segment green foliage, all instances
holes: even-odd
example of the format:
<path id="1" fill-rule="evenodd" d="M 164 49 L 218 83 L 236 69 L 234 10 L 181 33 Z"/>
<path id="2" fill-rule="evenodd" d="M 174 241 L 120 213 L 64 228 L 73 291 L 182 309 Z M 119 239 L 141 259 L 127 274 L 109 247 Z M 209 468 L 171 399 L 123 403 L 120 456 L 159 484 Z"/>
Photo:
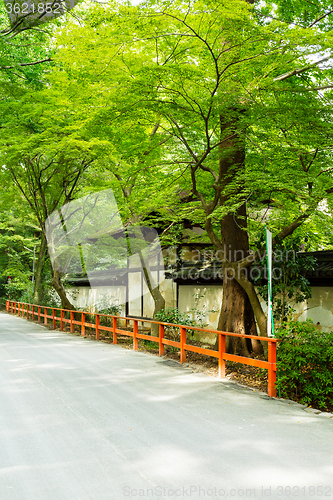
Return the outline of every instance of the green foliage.
<path id="1" fill-rule="evenodd" d="M 40 295 L 39 305 L 58 308 L 61 307 L 61 302 L 59 298 L 55 293 L 53 288 L 50 283 L 45 280 L 43 283 L 43 289 L 41 294 Z M 23 301 L 24 295 L 21 300 Z"/>
<path id="2" fill-rule="evenodd" d="M 5 295 L 6 299 L 13 301 L 17 301 L 31 303 L 33 296 L 33 287 L 31 282 L 21 280 L 17 278 L 13 278 L 10 282 L 4 285 L 5 291 Z"/>
<path id="3" fill-rule="evenodd" d="M 313 1 L 305 0 L 274 0 L 275 8 L 275 15 L 286 22 L 291 24 L 296 22 L 304 27 L 308 27 L 312 25 L 315 25 L 323 31 L 326 31 L 332 29 L 332 19 L 331 12 L 332 4 L 330 0 L 319 0 Z M 264 5 L 268 7 L 266 8 L 272 7 L 273 2 L 269 1 L 260 2 L 261 6 Z"/>
<path id="4" fill-rule="evenodd" d="M 16 192 L 11 190 L 9 185 L 8 193 L 2 195 L 0 201 L 0 207 L 1 211 L 0 218 L 0 297 L 7 298 L 13 300 L 23 300 L 27 302 L 31 301 L 33 285 L 32 282 L 33 258 L 34 248 L 39 246 L 39 240 L 37 236 L 35 220 L 28 212 L 27 206 Z"/>
<path id="5" fill-rule="evenodd" d="M 154 319 L 163 322 L 179 325 L 196 326 L 196 322 L 193 320 L 192 315 L 188 313 L 184 313 L 180 312 L 178 308 L 174 307 L 170 307 L 165 309 L 164 309 L 155 314 Z M 165 333 L 170 336 L 172 340 L 178 341 L 180 333 L 178 327 L 171 326 L 167 325 L 169 326 L 165 326 Z"/>
<path id="6" fill-rule="evenodd" d="M 277 387 L 281 390 L 281 396 L 294 399 L 302 403 L 318 407 L 322 409 L 333 407 L 333 332 L 328 333 L 317 330 L 311 319 L 304 322 L 292 321 L 288 323 L 284 323 L 277 333 L 277 338 L 282 339 L 278 344 L 277 361 L 278 375 Z"/>
<path id="7" fill-rule="evenodd" d="M 248 233 L 262 233 L 268 207 L 270 229 L 275 233 L 288 226 L 293 228 L 320 213 L 320 202 L 333 194 L 333 179 L 331 167 L 333 122 L 330 103 L 332 71 L 328 64 L 306 66 L 324 56 L 332 46 L 332 34 L 329 30 L 330 18 L 324 15 L 330 0 L 311 2 L 285 0 L 254 2 L 239 0 L 195 0 L 186 4 L 177 0 L 170 2 L 151 0 L 138 6 L 117 2 L 79 7 L 80 20 L 68 18 L 66 24 L 56 23 L 45 26 L 52 36 L 47 44 L 47 32 L 33 31 L 26 36 L 27 48 L 20 38 L 1 41 L 2 56 L 2 91 L 0 105 L 0 154 L 3 174 L 10 172 L 28 200 L 42 230 L 48 214 L 75 197 L 110 186 L 123 201 L 119 206 L 123 219 L 135 224 L 157 210 L 161 215 L 164 241 L 175 244 L 182 235 L 177 226 L 184 218 L 213 228 L 213 242 L 220 237 L 221 220 L 228 214 L 235 214 L 247 203 Z M 245 165 L 230 160 L 240 144 L 244 149 Z M 52 64 L 21 66 L 48 57 L 52 54 Z M 228 173 L 222 174 L 220 160 L 231 162 Z M 186 193 L 187 203 L 175 204 L 181 193 Z M 332 231 L 326 229 L 325 244 L 333 241 Z M 327 88 L 322 94 L 313 91 L 316 86 Z M 281 317 L 286 315 L 280 303 Z M 321 237 L 317 236 L 316 245 L 320 245 Z"/>
<path id="8" fill-rule="evenodd" d="M 121 312 L 121 307 L 117 305 L 113 304 L 114 305 L 110 305 L 107 307 L 105 307 L 97 310 L 101 314 L 105 314 L 115 316 L 119 315 Z"/>
<path id="9" fill-rule="evenodd" d="M 310 91 L 315 84 L 330 84 L 332 72 L 328 66 L 313 66 L 300 74 L 276 81 L 277 77 L 307 65 L 309 60 L 318 59 L 332 44 L 331 33 L 320 33 L 310 24 L 326 11 L 327 1 L 305 4 L 301 1 L 256 2 L 253 7 L 243 0 L 209 1 L 196 0 L 189 4 L 186 17 L 183 2 L 149 2 L 139 7 L 117 3 L 103 7 L 96 5 L 82 12 L 81 24 L 69 21 L 56 38 L 58 71 L 52 77 L 70 98 L 71 106 L 79 110 L 85 122 L 86 135 L 112 144 L 112 153 L 98 160 L 106 172 L 112 172 L 126 196 L 123 212 L 128 217 L 142 217 L 158 207 L 164 207 L 164 218 L 173 222 L 186 218 L 204 224 L 208 215 L 217 233 L 220 221 L 227 213 L 236 213 L 246 199 L 248 204 L 249 231 L 262 231 L 266 221 L 261 212 L 267 200 L 271 202 L 270 227 L 274 232 L 290 224 L 303 213 L 311 217 L 318 211 L 318 203 L 329 195 L 333 185 L 331 171 L 327 166 L 331 160 L 332 121 L 329 90 L 323 95 Z M 246 164 L 244 169 L 234 164 L 232 180 L 223 186 L 224 203 L 218 203 L 216 194 L 219 159 L 222 153 L 220 146 L 233 130 L 226 126 L 221 142 L 221 115 L 225 122 L 237 123 L 237 130 L 246 148 Z M 175 206 L 176 192 L 188 192 L 188 199 L 194 188 L 199 192 L 190 202 L 178 206 L 171 216 L 167 208 Z M 310 21 L 293 25 L 292 31 L 288 23 L 293 17 Z M 200 199 L 206 200 L 207 206 L 204 210 Z M 223 154 L 230 155 L 230 147 Z"/>
<path id="10" fill-rule="evenodd" d="M 273 250 L 272 265 L 272 289 L 273 309 L 274 319 L 277 321 L 286 321 L 295 310 L 293 306 L 298 303 L 302 302 L 311 297 L 311 288 L 309 282 L 305 276 L 306 270 L 313 270 L 315 267 L 315 258 L 302 255 L 299 251 L 301 242 L 300 238 L 289 238 L 276 244 Z M 268 292 L 268 283 L 263 284 L 263 277 L 267 278 L 266 255 L 262 262 L 263 267 L 256 265 L 257 274 L 254 276 L 258 279 L 253 280 L 258 287 L 258 291 L 262 298 L 267 302 Z"/>
<path id="11" fill-rule="evenodd" d="M 186 312 L 181 312 L 177 307 L 170 307 L 162 310 L 155 314 L 154 319 L 163 322 L 180 325 L 189 326 L 196 326 L 202 328 L 209 326 L 205 321 L 206 314 L 210 312 L 215 312 L 215 310 L 208 310 L 206 305 L 200 307 L 200 302 L 206 296 L 206 292 L 201 293 L 200 291 L 194 294 L 193 294 L 195 306 Z M 170 326 L 165 326 L 165 331 L 175 340 L 179 340 L 179 328 Z M 196 330 L 190 330 L 192 337 Z"/>
<path id="12" fill-rule="evenodd" d="M 112 315 L 119 315 L 121 312 L 121 308 L 117 303 L 116 305 L 117 299 L 114 297 L 107 297 L 103 296 L 96 302 L 92 308 L 94 310 L 99 313 L 103 314 Z"/>
<path id="13" fill-rule="evenodd" d="M 141 341 L 141 345 L 143 345 L 145 349 L 146 349 L 149 351 L 158 351 L 159 348 L 159 344 L 156 342 L 150 341 L 145 339 Z"/>
<path id="14" fill-rule="evenodd" d="M 174 307 L 171 307 L 164 309 L 155 314 L 155 319 L 159 321 L 173 324 L 182 325 L 195 326 L 195 322 L 189 313 L 184 313 L 180 312 L 178 308 Z"/>
<path id="15" fill-rule="evenodd" d="M 93 307 L 92 309 L 101 314 L 105 315 L 118 316 L 121 312 L 121 307 L 114 302 L 118 301 L 113 297 L 102 297 Z M 100 319 L 100 324 L 104 326 L 112 326 L 112 318 L 104 317 L 102 316 Z"/>
<path id="16" fill-rule="evenodd" d="M 49 70 L 51 65 L 50 58 L 53 51 L 51 42 L 52 32 L 55 25 L 48 25 L 44 30 L 27 30 L 20 33 L 13 33 L 9 28 L 9 24 L 6 9 L 4 4 L 1 0 L 0 5 L 0 93 L 11 92 L 16 89 L 28 86 L 35 88 L 40 87 L 44 72 Z M 39 64 L 38 61 L 45 61 Z"/>

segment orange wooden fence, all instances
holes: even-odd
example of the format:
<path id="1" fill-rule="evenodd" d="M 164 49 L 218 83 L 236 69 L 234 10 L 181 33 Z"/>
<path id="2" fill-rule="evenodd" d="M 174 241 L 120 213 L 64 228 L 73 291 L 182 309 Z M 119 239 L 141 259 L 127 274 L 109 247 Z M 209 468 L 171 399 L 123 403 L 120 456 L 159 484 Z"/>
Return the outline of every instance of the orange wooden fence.
<path id="1" fill-rule="evenodd" d="M 60 330 L 64 329 L 64 323 L 70 324 L 70 331 L 74 333 L 74 326 L 79 325 L 81 329 L 81 335 L 84 336 L 86 326 L 95 329 L 96 340 L 100 339 L 100 331 L 112 332 L 113 344 L 117 344 L 117 334 L 133 337 L 133 349 L 138 351 L 138 339 L 144 339 L 159 343 L 159 356 L 164 356 L 164 345 L 169 345 L 180 349 L 180 363 L 186 362 L 186 351 L 194 352 L 218 358 L 219 378 L 225 378 L 225 364 L 227 360 L 266 369 L 268 370 L 268 394 L 271 398 L 276 396 L 276 343 L 278 339 L 273 338 L 224 332 L 191 326 L 179 325 L 150 320 L 142 320 L 133 318 L 108 315 L 96 313 L 68 310 L 18 302 L 6 301 L 6 311 L 24 317 L 25 314 L 28 319 L 37 320 L 41 323 L 43 317 L 43 322 L 46 326 L 51 319 L 54 330 L 60 322 Z M 225 352 L 226 336 L 241 337 L 268 342 L 268 361 L 259 360 L 231 354 Z M 218 351 L 186 344 L 187 334 L 189 330 L 201 331 L 207 333 L 213 333 L 219 335 L 219 347 Z M 159 335 L 155 336 L 139 333 L 138 323 L 159 324 Z M 180 338 L 179 342 L 171 340 L 165 338 L 164 333 L 166 325 L 179 328 Z M 120 329 L 117 322 L 121 319 L 133 325 L 132 331 Z M 112 319 L 112 327 L 101 325 L 100 321 L 102 317 Z M 86 322 L 86 316 L 95 317 L 95 323 Z M 74 318 L 80 315 L 80 321 Z M 69 317 L 64 317 L 67 312 Z M 47 313 L 52 310 L 52 314 Z"/>

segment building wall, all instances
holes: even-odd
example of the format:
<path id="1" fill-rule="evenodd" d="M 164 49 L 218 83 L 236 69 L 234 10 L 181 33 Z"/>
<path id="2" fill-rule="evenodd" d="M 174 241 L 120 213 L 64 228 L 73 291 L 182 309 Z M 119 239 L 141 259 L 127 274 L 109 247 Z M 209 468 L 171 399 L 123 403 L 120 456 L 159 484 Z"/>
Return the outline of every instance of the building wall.
<path id="1" fill-rule="evenodd" d="M 297 304 L 293 306 L 295 310 L 294 319 L 301 322 L 307 319 L 311 319 L 318 329 L 324 331 L 329 331 L 333 330 L 333 287 L 312 287 L 312 297 L 306 301 Z M 196 286 L 188 285 L 179 287 L 179 309 L 183 312 L 189 312 L 196 306 L 196 293 L 205 294 L 203 298 L 198 302 L 198 309 L 205 311 L 205 322 L 209 323 L 209 327 L 213 329 L 217 328 L 218 316 L 218 312 L 209 312 L 214 308 L 218 310 L 222 301 L 222 287 L 218 286 Z M 265 313 L 267 312 L 267 307 L 266 303 L 262 301 L 262 306 Z"/>
<path id="2" fill-rule="evenodd" d="M 178 298 L 179 311 L 188 313 L 198 321 L 208 325 L 207 328 L 216 329 L 218 323 L 219 311 L 222 300 L 222 287 L 217 285 L 206 286 L 202 285 L 179 285 Z M 333 331 L 333 287 L 312 287 L 312 298 L 293 306 L 296 310 L 294 318 L 299 321 L 304 321 L 308 318 L 312 320 L 319 330 L 326 331 Z M 100 287 L 92 288 L 86 287 L 72 288 L 71 293 L 73 304 L 80 308 L 88 310 L 104 309 L 110 305 L 116 305 L 121 307 L 121 315 L 125 315 L 126 291 L 124 287 Z M 148 317 L 153 317 L 154 305 L 152 297 L 145 283 L 143 283 L 144 296 L 141 300 L 141 289 L 142 285 L 140 273 L 130 273 L 129 306 L 129 315 Z M 165 279 L 160 286 L 160 290 L 166 301 L 166 307 L 177 307 L 177 285 L 170 279 Z M 214 340 L 208 336 L 204 341 L 210 342 Z M 266 303 L 262 303 L 263 309 L 267 311 Z"/>
<path id="3" fill-rule="evenodd" d="M 179 285 L 179 303 L 178 307 L 181 312 L 190 314 L 196 321 L 202 324 L 205 328 L 217 329 L 218 324 L 219 312 L 222 300 L 222 287 L 217 285 L 210 286 L 198 285 Z M 216 334 L 203 334 L 195 331 L 192 337 L 195 340 L 200 340 L 209 344 L 215 344 L 216 338 Z"/>
<path id="4" fill-rule="evenodd" d="M 87 311 L 91 311 L 91 312 L 107 308 L 114 305 L 120 307 L 120 315 L 125 315 L 126 291 L 126 286 L 110 287 L 104 287 L 100 286 L 95 288 L 85 287 L 74 287 L 69 290 L 71 300 L 74 306 Z"/>
<path id="5" fill-rule="evenodd" d="M 211 329 L 216 329 L 218 325 L 219 310 L 221 305 L 223 295 L 221 286 L 187 285 L 179 285 L 179 310 L 190 314 L 194 319 L 198 320 L 204 324 L 208 324 Z"/>
<path id="6" fill-rule="evenodd" d="M 319 330 L 325 331 L 329 331 L 333 330 L 333 287 L 312 287 L 312 297 L 305 302 L 298 304 L 297 303 L 295 317 L 299 321 L 304 321 L 309 318 L 312 320 Z"/>
<path id="7" fill-rule="evenodd" d="M 108 286 L 92 287 L 73 287 L 69 289 L 69 295 L 74 306 L 89 311 L 94 311 L 104 309 L 112 305 L 120 307 L 121 311 L 120 315 L 125 315 L 126 293 L 126 286 L 112 287 Z M 128 292 L 129 300 L 129 316 L 141 316 L 149 318 L 153 316 L 154 308 L 154 302 L 152 297 L 144 280 L 141 280 L 141 273 L 133 273 L 129 272 L 129 288 Z M 160 277 L 160 290 L 166 302 L 166 307 L 177 307 L 177 286 L 171 279 L 164 279 Z M 157 279 L 156 272 L 152 272 L 153 279 Z M 140 295 L 143 290 L 143 296 Z"/>

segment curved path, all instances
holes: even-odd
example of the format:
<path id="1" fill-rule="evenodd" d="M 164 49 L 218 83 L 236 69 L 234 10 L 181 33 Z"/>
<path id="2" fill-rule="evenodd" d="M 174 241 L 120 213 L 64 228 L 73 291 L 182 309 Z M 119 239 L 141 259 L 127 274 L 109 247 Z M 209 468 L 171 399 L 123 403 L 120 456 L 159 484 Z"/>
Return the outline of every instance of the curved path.
<path id="1" fill-rule="evenodd" d="M 201 499 L 214 498 L 333 498 L 333 419 L 328 415 L 309 413 L 300 405 L 274 400 L 229 382 L 222 382 L 153 356 L 47 329 L 18 318 L 2 313 L 0 319 L 0 500 L 120 500 L 128 498 L 160 499 L 181 498 Z"/>

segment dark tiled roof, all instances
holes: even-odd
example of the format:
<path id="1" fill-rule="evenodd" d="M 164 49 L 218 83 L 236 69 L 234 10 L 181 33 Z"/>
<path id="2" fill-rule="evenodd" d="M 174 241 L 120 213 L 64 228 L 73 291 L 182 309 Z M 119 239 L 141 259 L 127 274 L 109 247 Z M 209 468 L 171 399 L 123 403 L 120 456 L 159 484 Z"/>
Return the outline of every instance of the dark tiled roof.
<path id="1" fill-rule="evenodd" d="M 173 277 L 174 280 L 180 284 L 222 284 L 222 268 L 220 260 L 205 265 L 203 262 L 193 263 L 189 263 L 183 262 L 182 266 L 178 271 L 170 272 L 169 277 Z M 305 275 L 312 286 L 333 286 L 333 251 L 329 250 L 327 251 L 305 252 L 299 252 L 299 256 L 310 256 L 314 257 L 316 261 L 314 270 L 306 271 Z"/>
<path id="2" fill-rule="evenodd" d="M 181 267 L 177 269 L 172 268 L 166 269 L 166 278 L 171 278 L 176 282 L 184 285 L 188 284 L 195 285 L 195 284 L 218 285 L 222 285 L 222 270 L 221 261 L 205 262 L 206 261 L 192 262 L 188 262 L 184 261 Z M 315 269 L 304 273 L 312 286 L 333 286 L 333 250 L 326 251 L 306 252 L 300 252 L 299 255 L 304 256 L 313 256 L 316 260 Z M 141 268 L 133 269 L 118 269 L 116 273 L 113 269 L 110 275 L 107 270 L 93 272 L 95 284 L 102 286 L 113 285 L 126 285 L 126 272 L 139 272 Z M 87 276 L 73 276 L 67 280 L 75 286 L 89 286 L 89 281 Z"/>

